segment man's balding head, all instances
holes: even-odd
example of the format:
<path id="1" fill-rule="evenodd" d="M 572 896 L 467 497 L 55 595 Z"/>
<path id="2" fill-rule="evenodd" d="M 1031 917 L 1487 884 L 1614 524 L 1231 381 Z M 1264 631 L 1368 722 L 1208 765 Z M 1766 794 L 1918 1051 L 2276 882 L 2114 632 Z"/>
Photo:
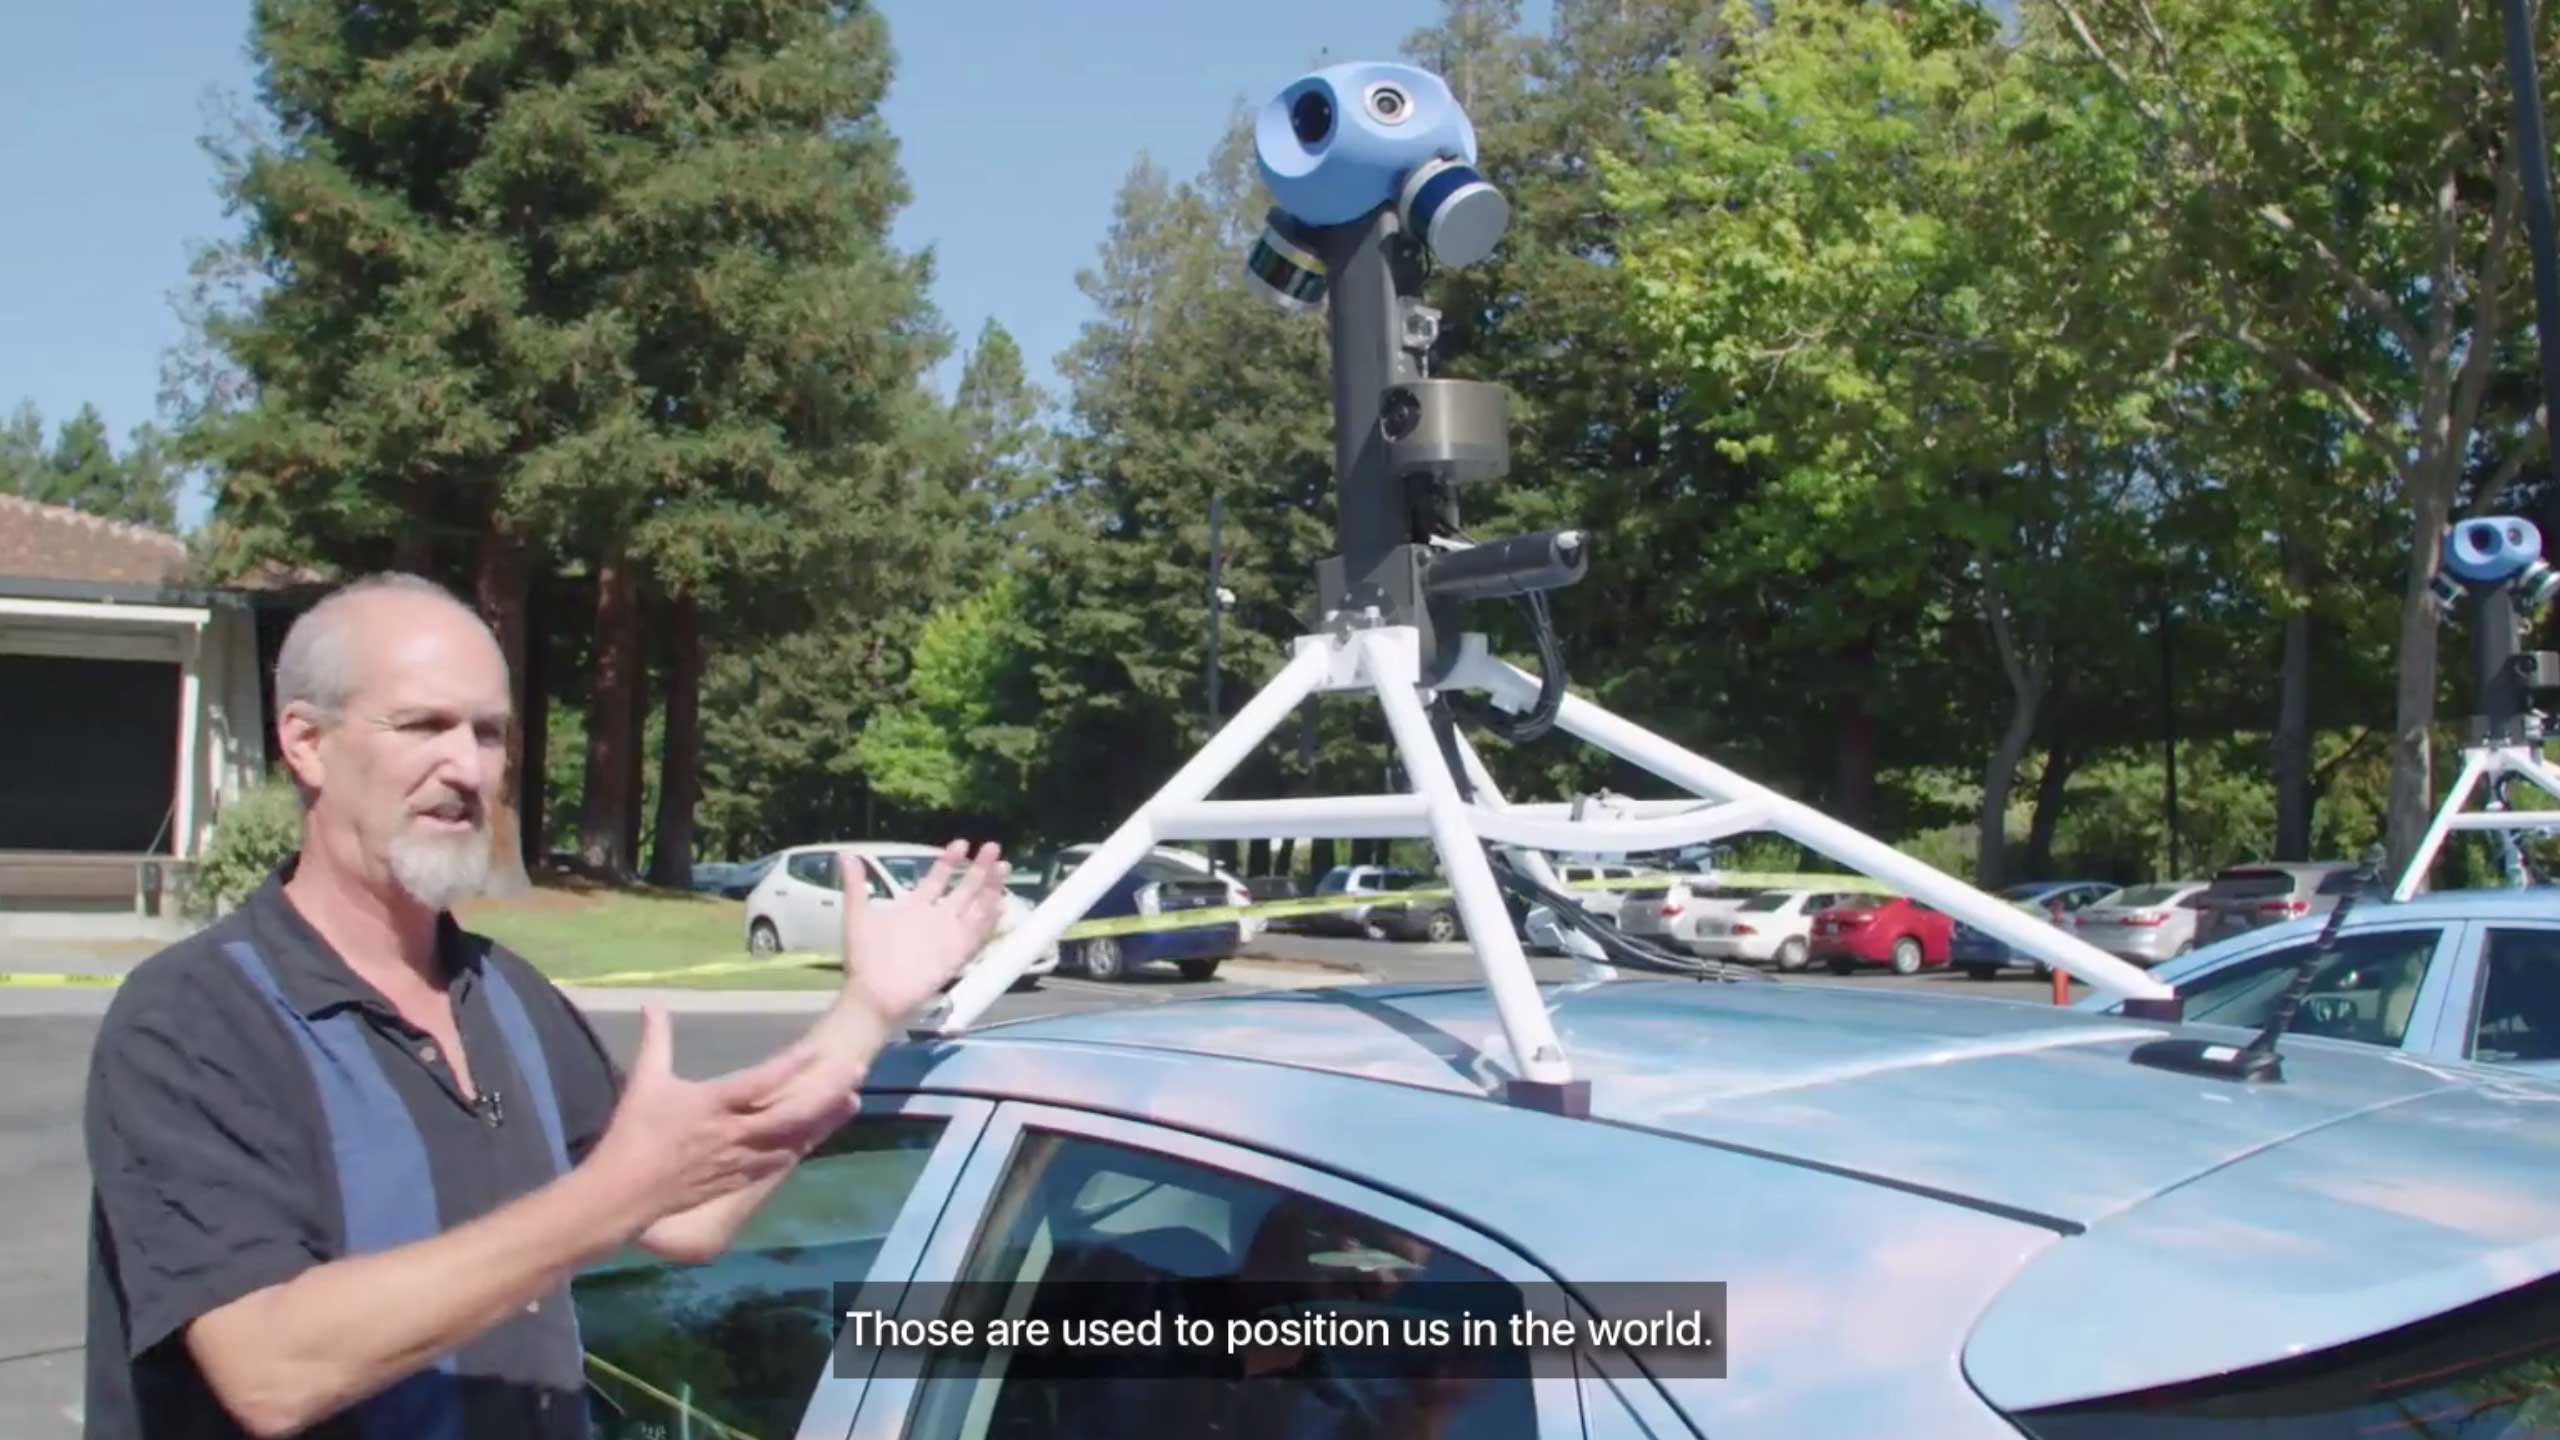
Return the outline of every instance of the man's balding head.
<path id="1" fill-rule="evenodd" d="M 451 593 L 420 576 L 374 576 L 334 592 L 295 622 L 279 654 L 275 690 L 284 756 L 306 801 L 305 865 L 317 850 L 327 868 L 366 888 L 397 891 L 435 911 L 482 888 L 490 861 L 488 814 L 502 786 L 511 690 L 505 659 L 484 621 Z"/>

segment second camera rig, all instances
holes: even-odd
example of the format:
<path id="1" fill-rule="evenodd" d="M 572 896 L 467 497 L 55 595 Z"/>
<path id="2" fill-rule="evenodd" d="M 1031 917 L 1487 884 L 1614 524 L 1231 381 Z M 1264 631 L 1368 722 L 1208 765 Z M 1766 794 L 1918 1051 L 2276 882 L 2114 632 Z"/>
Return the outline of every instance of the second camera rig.
<path id="1" fill-rule="evenodd" d="M 2536 882 L 2515 835 L 2560 829 L 2560 814 L 2509 809 L 2510 781 L 2520 776 L 2560 801 L 2560 775 L 2541 757 L 2547 719 L 2535 706 L 2536 695 L 2560 689 L 2560 654 L 2521 649 L 2520 638 L 2560 594 L 2560 572 L 2544 560 L 2541 532 L 2530 522 L 2514 515 L 2468 519 L 2453 526 L 2442 543 L 2441 568 L 2430 588 L 2443 618 L 2454 619 L 2467 599 L 2471 606 L 2474 706 L 2467 722 L 2463 768 L 2396 883 L 2392 898 L 2408 900 L 2423 882 L 2446 837 L 2455 830 L 2483 830 L 2496 835 L 2505 877 L 2515 886 Z M 2482 812 L 2464 813 L 2473 791 L 2485 784 L 2489 796 Z"/>

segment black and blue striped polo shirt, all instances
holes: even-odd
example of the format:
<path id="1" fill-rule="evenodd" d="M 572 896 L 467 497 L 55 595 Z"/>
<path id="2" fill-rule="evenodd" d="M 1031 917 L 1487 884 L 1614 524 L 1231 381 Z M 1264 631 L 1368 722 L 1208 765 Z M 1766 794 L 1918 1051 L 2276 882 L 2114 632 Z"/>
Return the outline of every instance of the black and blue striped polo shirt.
<path id="1" fill-rule="evenodd" d="M 234 913 L 138 966 L 112 1002 L 93 1053 L 85 1121 L 92 1178 L 86 1432 L 91 1437 L 234 1437 L 247 1433 L 216 1403 L 179 1336 L 193 1318 L 329 1260 L 396 1247 L 473 1220 L 539 1188 L 584 1157 L 610 1121 L 619 1081 L 604 1047 L 571 1003 L 521 958 L 445 919 L 438 944 L 476 1098 L 463 1095 L 447 1057 L 345 964 L 281 893 L 290 862 Z M 383 1395 L 308 1433 L 326 1439 L 585 1440 L 582 1354 L 566 1284 Z"/>

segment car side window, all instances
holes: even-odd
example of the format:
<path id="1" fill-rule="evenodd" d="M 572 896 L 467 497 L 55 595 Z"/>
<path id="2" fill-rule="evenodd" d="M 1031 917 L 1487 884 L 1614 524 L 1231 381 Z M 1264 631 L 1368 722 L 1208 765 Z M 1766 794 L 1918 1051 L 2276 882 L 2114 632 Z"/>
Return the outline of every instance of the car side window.
<path id="1" fill-rule="evenodd" d="M 877 862 L 866 859 L 860 862 L 866 881 L 866 889 L 868 897 L 875 900 L 893 900 L 894 895 Z"/>
<path id="2" fill-rule="evenodd" d="M 2560 930 L 2493 928 L 2488 933 L 2469 1041 L 2471 1058 L 2490 1063 L 2532 1063 L 2560 1061 Z"/>
<path id="3" fill-rule="evenodd" d="M 2402 1044 L 2429 964 L 2443 932 L 2433 927 L 2369 932 L 2340 937 L 2328 959 L 2323 961 L 2292 1022 L 2292 1032 L 2395 1047 Z M 2316 939 L 2269 950 L 2183 981 L 2178 987 L 2187 1021 L 2252 1028 L 2264 1026 L 2299 964 L 2311 955 Z"/>
<path id="4" fill-rule="evenodd" d="M 787 864 L 788 873 L 794 879 L 819 888 L 834 890 L 840 889 L 836 856 L 829 852 L 818 851 L 792 855 Z"/>
<path id="5" fill-rule="evenodd" d="M 1391 1326 L 1407 1313 L 1458 1322 L 1436 1297 L 1456 1294 L 1480 1318 L 1517 1290 L 1471 1261 L 1356 1211 L 1278 1185 L 1116 1143 L 1031 1129 L 991 1202 L 992 1225 L 975 1239 L 957 1294 L 981 1308 L 964 1314 L 979 1334 L 1001 1313 L 1047 1322 L 1055 1335 L 1071 1320 L 1145 1320 L 1152 1314 L 1253 1319 L 1322 1309 L 1385 1318 Z M 1134 1376 L 1125 1356 L 1082 1361 L 1071 1348 L 995 1349 L 983 1343 L 938 1349 L 920 1376 L 911 1440 L 1038 1435 L 1435 1435 L 1451 1440 L 1536 1433 L 1529 1354 L 1494 1355 L 1489 1376 L 1430 1377 L 1427 1365 L 1398 1365 L 1399 1379 L 1337 1373 L 1320 1351 L 1181 1346 L 1167 1341 L 1163 1361 Z M 1372 1431 L 1361 1416 L 1391 1425 Z"/>
<path id="6" fill-rule="evenodd" d="M 594 1440 L 644 1440 L 645 1436 L 794 1435 L 818 1381 L 829 1371 L 840 1321 L 833 1287 L 868 1280 L 885 1241 L 931 1156 L 948 1121 L 928 1116 L 867 1116 L 855 1119 L 811 1153 L 755 1212 L 721 1256 L 705 1265 L 679 1265 L 630 1246 L 574 1278 L 571 1291 L 588 1360 L 590 1433 Z"/>

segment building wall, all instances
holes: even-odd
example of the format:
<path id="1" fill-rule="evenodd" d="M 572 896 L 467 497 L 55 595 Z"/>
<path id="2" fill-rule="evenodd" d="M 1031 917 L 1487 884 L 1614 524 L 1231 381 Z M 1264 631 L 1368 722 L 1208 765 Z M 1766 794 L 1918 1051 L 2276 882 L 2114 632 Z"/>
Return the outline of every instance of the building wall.
<path id="1" fill-rule="evenodd" d="M 198 857 L 223 809 L 261 781 L 267 770 L 269 716 L 266 689 L 261 669 L 255 614 L 247 609 L 215 609 L 200 646 L 198 750 L 192 836 L 186 854 Z"/>

